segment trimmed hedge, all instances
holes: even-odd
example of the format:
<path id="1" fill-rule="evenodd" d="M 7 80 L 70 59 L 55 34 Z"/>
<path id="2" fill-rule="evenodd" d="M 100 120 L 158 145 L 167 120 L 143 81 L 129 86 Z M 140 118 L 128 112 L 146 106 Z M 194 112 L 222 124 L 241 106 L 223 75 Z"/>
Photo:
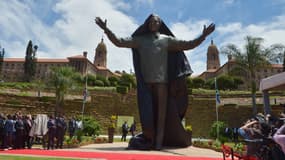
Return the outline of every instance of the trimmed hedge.
<path id="1" fill-rule="evenodd" d="M 124 94 L 128 93 L 128 87 L 124 86 L 117 86 L 116 89 L 118 93 Z"/>

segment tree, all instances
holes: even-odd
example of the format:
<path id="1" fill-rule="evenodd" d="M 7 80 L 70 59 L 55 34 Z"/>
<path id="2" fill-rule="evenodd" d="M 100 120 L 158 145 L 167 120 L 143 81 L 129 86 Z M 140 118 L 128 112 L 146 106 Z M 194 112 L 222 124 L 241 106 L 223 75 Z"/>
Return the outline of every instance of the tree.
<path id="1" fill-rule="evenodd" d="M 98 81 L 102 81 L 103 82 L 103 86 L 110 86 L 110 84 L 109 80 L 105 77 L 100 75 L 96 75 L 96 80 Z M 97 82 L 96 81 L 96 83 L 97 83 Z M 99 84 L 99 86 L 100 86 L 100 85 Z"/>
<path id="2" fill-rule="evenodd" d="M 205 84 L 205 80 L 201 78 L 197 77 L 196 77 L 192 79 L 193 88 L 203 88 Z"/>
<path id="3" fill-rule="evenodd" d="M 249 79 L 249 87 L 251 88 L 252 100 L 253 112 L 254 116 L 257 112 L 256 103 L 256 89 L 257 91 L 256 83 L 256 79 L 255 74 L 258 68 L 269 67 L 270 65 L 269 61 L 273 54 L 276 54 L 274 44 L 272 47 L 266 48 L 262 46 L 263 39 L 258 37 L 254 37 L 248 36 L 245 38 L 246 42 L 245 47 L 243 52 L 236 46 L 233 44 L 229 44 L 224 47 L 222 47 L 221 53 L 233 56 L 235 61 L 237 65 L 247 73 L 247 77 L 244 77 Z"/>
<path id="4" fill-rule="evenodd" d="M 122 73 L 122 77 L 121 75 L 119 82 L 117 83 L 122 86 L 126 86 L 130 89 L 132 88 L 136 88 L 136 81 L 134 75 L 129 74 L 125 73 L 123 75 Z"/>
<path id="5" fill-rule="evenodd" d="M 64 104 L 64 97 L 67 92 L 72 88 L 73 88 L 74 84 L 75 84 L 73 79 L 74 71 L 71 67 L 54 67 L 52 68 L 51 69 L 51 75 L 49 83 L 51 86 L 55 88 L 56 99 L 55 112 L 55 116 L 59 115 L 58 114 L 58 113 L 62 113 L 60 106 L 63 106 Z"/>
<path id="6" fill-rule="evenodd" d="M 243 80 L 239 77 L 233 76 L 227 74 L 223 74 L 219 76 L 218 76 L 216 80 L 217 83 L 219 87 L 218 89 L 221 90 L 234 90 L 238 89 L 239 86 L 243 84 Z M 215 79 L 213 78 L 209 79 L 205 82 L 205 83 L 204 87 L 210 89 L 215 89 Z"/>
<path id="7" fill-rule="evenodd" d="M 5 53 L 5 49 L 3 47 L 1 52 L 1 44 L 0 46 L 0 81 L 2 77 L 1 78 L 2 73 L 1 75 L 2 71 L 2 67 Z"/>
<path id="8" fill-rule="evenodd" d="M 120 79 L 114 76 L 112 76 L 107 79 L 110 81 L 110 85 L 113 86 L 117 86 L 119 80 Z"/>
<path id="9" fill-rule="evenodd" d="M 84 77 L 78 72 L 76 72 L 72 75 L 72 79 L 79 85 L 81 85 L 85 83 L 85 77 Z"/>
<path id="10" fill-rule="evenodd" d="M 89 86 L 95 86 L 96 76 L 93 74 L 88 74 L 87 77 L 87 82 Z M 83 78 L 86 79 L 86 76 Z"/>
<path id="11" fill-rule="evenodd" d="M 233 77 L 232 77 L 228 75 L 222 75 L 218 77 L 217 78 L 217 82 L 220 90 L 225 90 L 229 89 L 230 90 L 235 89 Z"/>
<path id="12" fill-rule="evenodd" d="M 25 59 L 24 66 L 24 73 L 25 73 L 24 77 L 25 81 L 30 82 L 35 75 L 36 71 L 36 54 L 38 47 L 37 45 L 33 46 L 32 41 L 30 40 L 27 46 Z"/>
<path id="13" fill-rule="evenodd" d="M 269 59 L 273 62 L 278 63 L 280 64 L 283 63 L 283 73 L 285 70 L 285 46 L 282 44 L 276 44 L 272 46 L 271 45 L 272 50 L 273 50 L 278 54 L 271 55 L 273 56 Z"/>

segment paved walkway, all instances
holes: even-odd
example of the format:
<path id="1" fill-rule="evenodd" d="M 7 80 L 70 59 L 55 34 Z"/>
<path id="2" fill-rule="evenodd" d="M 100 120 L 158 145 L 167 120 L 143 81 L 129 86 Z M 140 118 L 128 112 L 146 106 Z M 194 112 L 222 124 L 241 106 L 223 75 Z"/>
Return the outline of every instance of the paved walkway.
<path id="1" fill-rule="evenodd" d="M 186 148 L 164 148 L 160 151 L 146 151 L 130 150 L 126 150 L 128 143 L 126 142 L 115 142 L 113 143 L 93 144 L 74 149 L 67 149 L 65 150 L 70 150 L 86 152 L 94 151 L 95 152 L 101 152 L 120 153 L 124 153 L 129 154 L 127 153 L 138 154 L 147 154 L 166 155 L 186 156 L 197 157 L 202 157 L 221 158 L 222 160 L 222 153 L 218 152 L 208 149 L 199 148 L 191 146 L 190 146 Z"/>

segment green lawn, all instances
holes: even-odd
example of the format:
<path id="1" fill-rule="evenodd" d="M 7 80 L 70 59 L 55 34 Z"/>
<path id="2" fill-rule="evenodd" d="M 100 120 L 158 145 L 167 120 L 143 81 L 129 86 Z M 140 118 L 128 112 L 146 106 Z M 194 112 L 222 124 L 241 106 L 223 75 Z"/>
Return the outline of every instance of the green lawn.
<path id="1" fill-rule="evenodd" d="M 4 155 L 0 155 L 0 159 L 3 160 L 82 160 L 84 159 L 76 158 L 61 158 L 45 157 L 36 157 L 24 156 L 20 156 Z"/>

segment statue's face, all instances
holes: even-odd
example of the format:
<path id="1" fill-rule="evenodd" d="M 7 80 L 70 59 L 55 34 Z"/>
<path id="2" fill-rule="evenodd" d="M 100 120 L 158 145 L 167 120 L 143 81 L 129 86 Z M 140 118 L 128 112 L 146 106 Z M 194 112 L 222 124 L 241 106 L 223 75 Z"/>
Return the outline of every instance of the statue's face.
<path id="1" fill-rule="evenodd" d="M 157 32 L 159 29 L 161 25 L 161 21 L 159 17 L 158 16 L 155 16 L 151 17 L 149 24 L 149 27 L 150 31 L 155 32 Z"/>

